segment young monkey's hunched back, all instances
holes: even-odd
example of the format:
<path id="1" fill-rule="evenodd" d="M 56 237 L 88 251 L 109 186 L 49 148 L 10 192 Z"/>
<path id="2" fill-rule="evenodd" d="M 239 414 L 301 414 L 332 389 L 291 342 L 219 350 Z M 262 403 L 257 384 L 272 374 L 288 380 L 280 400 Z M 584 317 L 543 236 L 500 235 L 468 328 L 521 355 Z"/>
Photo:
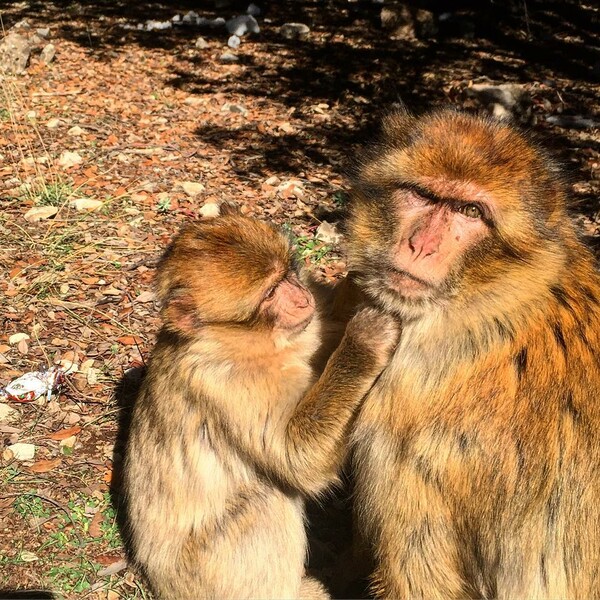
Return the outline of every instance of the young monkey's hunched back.
<path id="1" fill-rule="evenodd" d="M 132 553 L 159 598 L 175 600 L 210 598 L 313 598 L 328 597 L 321 584 L 303 574 L 306 551 L 303 498 L 323 492 L 334 479 L 343 460 L 349 427 L 360 402 L 384 366 L 398 335 L 391 318 L 370 309 L 360 312 L 349 325 L 343 339 L 318 380 L 311 364 L 320 343 L 320 324 L 312 295 L 296 275 L 289 240 L 271 225 L 229 213 L 220 218 L 188 224 L 176 238 L 159 264 L 157 279 L 158 295 L 163 304 L 163 323 L 134 412 L 126 458 L 125 483 L 129 538 Z"/>

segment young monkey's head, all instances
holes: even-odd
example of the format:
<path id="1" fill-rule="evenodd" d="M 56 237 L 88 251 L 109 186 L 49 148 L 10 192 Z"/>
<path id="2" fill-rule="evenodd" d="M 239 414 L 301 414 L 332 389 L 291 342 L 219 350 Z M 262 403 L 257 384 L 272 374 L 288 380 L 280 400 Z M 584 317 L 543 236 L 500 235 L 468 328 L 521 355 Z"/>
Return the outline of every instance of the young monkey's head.
<path id="1" fill-rule="evenodd" d="M 289 238 L 272 225 L 228 211 L 223 216 L 191 223 L 185 226 L 175 238 L 160 261 L 156 279 L 158 297 L 162 304 L 162 318 L 167 329 L 185 335 L 192 335 L 206 325 L 220 325 L 280 331 L 292 334 L 304 329 L 312 319 L 315 309 L 314 297 L 300 281 Z"/>

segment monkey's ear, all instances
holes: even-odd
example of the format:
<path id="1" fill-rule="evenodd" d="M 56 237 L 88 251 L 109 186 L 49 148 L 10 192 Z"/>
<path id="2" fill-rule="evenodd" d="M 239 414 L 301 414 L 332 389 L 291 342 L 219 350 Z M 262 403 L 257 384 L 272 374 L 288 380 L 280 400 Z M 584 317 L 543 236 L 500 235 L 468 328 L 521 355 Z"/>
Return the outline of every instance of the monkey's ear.
<path id="1" fill-rule="evenodd" d="M 182 292 L 175 292 L 165 302 L 161 311 L 161 315 L 165 324 L 169 329 L 185 334 L 193 333 L 201 324 L 197 314 L 197 307 L 192 296 L 188 293 Z"/>
<path id="2" fill-rule="evenodd" d="M 241 211 L 239 206 L 235 203 L 231 201 L 227 201 L 222 203 L 221 203 L 219 207 L 219 211 L 221 216 L 237 216 L 241 215 Z"/>

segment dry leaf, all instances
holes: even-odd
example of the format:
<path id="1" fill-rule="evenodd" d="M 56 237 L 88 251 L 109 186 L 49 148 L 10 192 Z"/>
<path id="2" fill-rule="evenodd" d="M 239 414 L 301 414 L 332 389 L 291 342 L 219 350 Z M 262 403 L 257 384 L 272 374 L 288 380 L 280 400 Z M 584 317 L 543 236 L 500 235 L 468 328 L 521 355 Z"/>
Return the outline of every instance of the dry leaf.
<path id="1" fill-rule="evenodd" d="M 151 291 L 145 291 L 138 295 L 135 299 L 136 302 L 145 303 L 154 301 L 155 297 L 155 293 Z"/>
<path id="2" fill-rule="evenodd" d="M 63 440 L 69 437 L 73 436 L 77 434 L 81 431 L 81 427 L 76 426 L 66 429 L 60 430 L 48 436 L 51 440 Z"/>
<path id="3" fill-rule="evenodd" d="M 125 335 L 127 336 L 122 336 L 118 338 L 117 337 L 117 341 L 124 345 L 140 345 L 144 342 L 143 341 L 141 337 L 137 336 Z"/>
<path id="4" fill-rule="evenodd" d="M 19 412 L 7 404 L 3 403 L 0 403 L 0 423 L 6 423 L 17 420 L 19 416 Z"/>
<path id="5" fill-rule="evenodd" d="M 115 562 L 110 563 L 110 565 L 104 569 L 98 571 L 97 575 L 100 577 L 105 577 L 119 572 L 127 568 L 127 562 L 124 558 Z M 100 561 L 97 559 L 98 563 Z"/>
<path id="6" fill-rule="evenodd" d="M 39 560 L 38 556 L 32 552 L 26 550 L 22 550 L 20 554 L 20 559 L 24 562 L 33 562 Z"/>
<path id="7" fill-rule="evenodd" d="M 61 459 L 59 458 L 49 460 L 43 460 L 37 461 L 27 469 L 31 472 L 38 473 L 43 473 L 51 471 L 61 463 Z"/>
<path id="8" fill-rule="evenodd" d="M 122 291 L 111 286 L 101 291 L 104 295 L 113 296 L 120 296 L 124 293 Z"/>
<path id="9" fill-rule="evenodd" d="M 74 447 L 77 440 L 77 437 L 75 435 L 62 439 L 59 443 L 60 447 L 63 448 L 72 448 Z"/>
<path id="10" fill-rule="evenodd" d="M 91 386 L 97 385 L 98 381 L 99 369 L 93 368 L 93 367 L 89 369 L 88 370 L 86 374 L 87 384 Z"/>
<path id="11" fill-rule="evenodd" d="M 101 529 L 101 525 L 103 521 L 103 514 L 99 509 L 94 515 L 90 522 L 88 531 L 91 537 L 96 538 L 102 537 L 103 533 Z"/>
<path id="12" fill-rule="evenodd" d="M 29 349 L 28 345 L 26 340 L 22 339 L 17 345 L 17 349 L 21 354 L 25 355 L 28 353 Z"/>
<path id="13" fill-rule="evenodd" d="M 29 334 L 23 333 L 16 333 L 12 335 L 11 335 L 8 340 L 10 345 L 15 345 L 22 341 L 23 340 L 29 340 L 30 338 Z"/>

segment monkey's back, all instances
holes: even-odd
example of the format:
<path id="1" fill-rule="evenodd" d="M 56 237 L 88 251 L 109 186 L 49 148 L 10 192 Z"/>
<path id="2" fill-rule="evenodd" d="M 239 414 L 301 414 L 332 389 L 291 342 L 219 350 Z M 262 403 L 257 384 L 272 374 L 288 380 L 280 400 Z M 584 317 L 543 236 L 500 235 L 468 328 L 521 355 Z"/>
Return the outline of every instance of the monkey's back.
<path id="1" fill-rule="evenodd" d="M 207 396 L 190 392 L 189 382 L 168 378 L 162 366 L 160 375 L 155 372 L 154 364 L 166 364 L 163 355 L 169 349 L 158 345 L 150 362 L 148 374 L 134 409 L 125 467 L 125 484 L 130 546 L 136 560 L 146 573 L 155 591 L 163 598 L 266 598 L 297 597 L 300 589 L 306 546 L 303 502 L 300 496 L 275 484 L 253 466 L 237 449 L 217 415 L 217 405 Z M 221 373 L 204 374 L 209 389 L 218 387 L 226 397 L 228 388 L 227 364 Z M 180 568 L 182 564 L 195 566 L 193 570 Z M 244 410 L 245 399 L 241 397 L 239 410 Z"/>
<path id="2" fill-rule="evenodd" d="M 379 568 L 375 576 L 376 589 L 385 597 L 426 597 L 430 589 L 454 590 L 456 597 L 541 598 L 600 598 L 600 576 L 597 566 L 600 549 L 600 370 L 597 352 L 600 347 L 599 279 L 584 251 L 576 248 L 576 264 L 537 306 L 529 308 L 525 321 L 511 333 L 492 324 L 495 334 L 473 327 L 470 339 L 453 337 L 452 322 L 433 317 L 428 323 L 406 324 L 396 355 L 365 401 L 354 432 L 354 461 L 356 472 L 358 517 L 378 556 Z M 431 570 L 425 578 L 411 558 L 416 551 Z M 393 581 L 411 581 L 412 589 L 390 587 Z"/>

